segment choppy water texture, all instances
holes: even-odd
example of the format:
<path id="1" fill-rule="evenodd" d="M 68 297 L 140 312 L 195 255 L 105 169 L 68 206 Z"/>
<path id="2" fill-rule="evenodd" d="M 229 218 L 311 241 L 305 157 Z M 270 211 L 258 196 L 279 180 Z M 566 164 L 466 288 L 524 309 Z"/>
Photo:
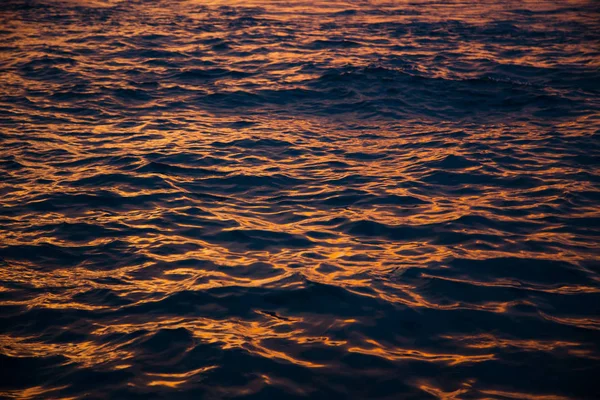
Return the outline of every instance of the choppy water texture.
<path id="1" fill-rule="evenodd" d="M 495 399 L 595 399 L 600 375 L 600 168 L 600 7 L 596 1 L 435 2 L 431 1 L 105 1 L 2 1 L 0 55 L 0 398 L 136 398 Z"/>

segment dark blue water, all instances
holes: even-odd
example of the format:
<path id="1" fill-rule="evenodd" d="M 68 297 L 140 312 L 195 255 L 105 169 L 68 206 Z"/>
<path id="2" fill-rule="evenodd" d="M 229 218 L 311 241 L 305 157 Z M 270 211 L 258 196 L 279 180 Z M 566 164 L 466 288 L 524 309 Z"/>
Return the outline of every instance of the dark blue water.
<path id="1" fill-rule="evenodd" d="M 237 1 L 8 0 L 0 3 L 0 397 L 20 399 L 239 399 L 520 399 L 553 400 L 599 398 L 600 350 L 600 8 L 597 1 Z"/>

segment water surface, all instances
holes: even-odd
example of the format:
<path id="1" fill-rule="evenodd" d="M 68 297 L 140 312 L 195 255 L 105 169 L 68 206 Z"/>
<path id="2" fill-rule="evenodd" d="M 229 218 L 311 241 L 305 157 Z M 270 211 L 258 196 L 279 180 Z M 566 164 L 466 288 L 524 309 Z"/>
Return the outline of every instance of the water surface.
<path id="1" fill-rule="evenodd" d="M 600 370 L 600 141 L 600 10 L 596 1 L 198 1 L 10 1 L 0 7 L 0 398 L 77 398 L 427 399 L 590 399 L 596 397 Z"/>

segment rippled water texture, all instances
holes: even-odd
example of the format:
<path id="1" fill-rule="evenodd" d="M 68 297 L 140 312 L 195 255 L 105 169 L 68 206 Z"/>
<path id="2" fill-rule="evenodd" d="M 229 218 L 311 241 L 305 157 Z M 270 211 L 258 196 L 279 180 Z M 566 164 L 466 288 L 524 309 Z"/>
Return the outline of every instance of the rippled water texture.
<path id="1" fill-rule="evenodd" d="M 24 1 L 2 1 L 0 8 L 0 398 L 73 398 L 448 399 L 591 399 L 597 396 L 600 371 L 600 95 L 600 9 L 598 1 L 435 2 L 431 1 Z"/>

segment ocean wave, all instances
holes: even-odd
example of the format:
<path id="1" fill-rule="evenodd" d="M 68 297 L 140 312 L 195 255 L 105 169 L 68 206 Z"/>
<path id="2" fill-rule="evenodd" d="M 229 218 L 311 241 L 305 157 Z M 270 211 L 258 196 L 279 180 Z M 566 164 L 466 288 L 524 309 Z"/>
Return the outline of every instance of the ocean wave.
<path id="1" fill-rule="evenodd" d="M 598 6 L 589 0 L 565 5 L 530 0 L 495 3 L 346 1 L 337 2 L 191 1 L 4 1 L 0 13 L 0 145 L 0 398 L 295 398 L 336 399 L 405 398 L 584 399 L 593 397 L 600 356 L 598 305 L 600 293 L 599 141 Z"/>

